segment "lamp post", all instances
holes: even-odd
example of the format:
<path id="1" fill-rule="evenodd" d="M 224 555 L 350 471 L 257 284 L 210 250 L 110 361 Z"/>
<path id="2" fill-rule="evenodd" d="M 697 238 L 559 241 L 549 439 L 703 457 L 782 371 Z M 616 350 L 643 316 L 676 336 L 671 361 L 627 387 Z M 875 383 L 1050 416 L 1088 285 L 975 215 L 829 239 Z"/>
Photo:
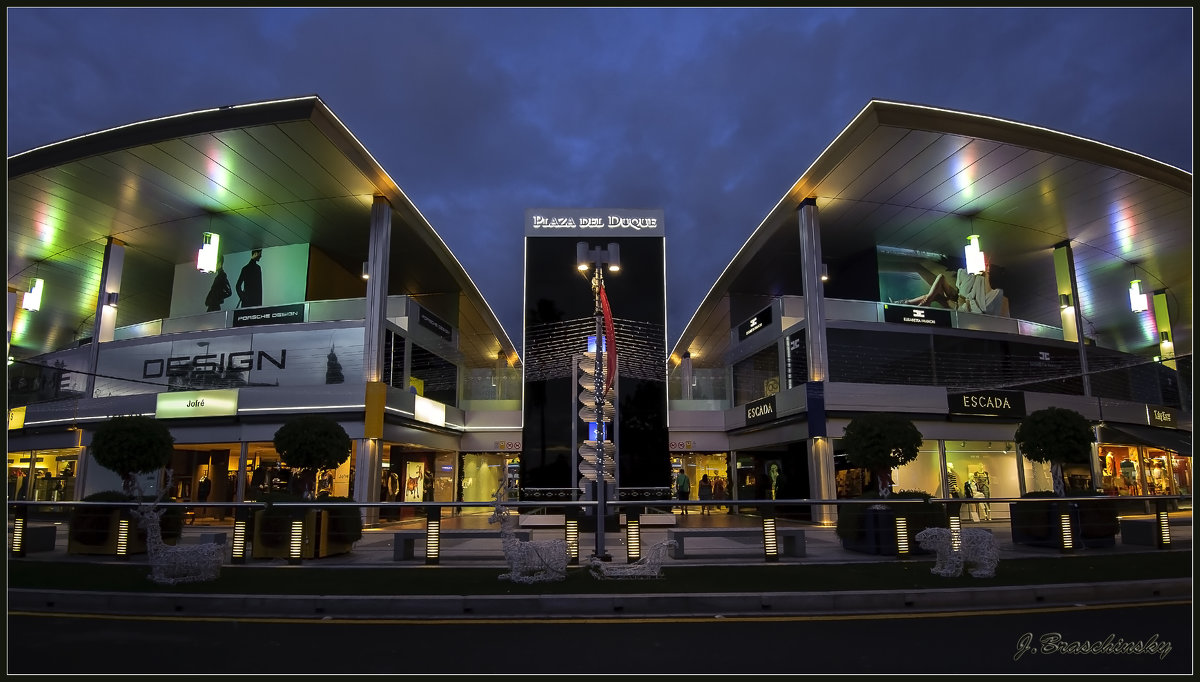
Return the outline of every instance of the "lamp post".
<path id="1" fill-rule="evenodd" d="M 605 435 L 608 430 L 604 427 L 605 377 L 603 357 L 605 352 L 615 352 L 614 348 L 605 348 L 604 319 L 605 313 L 602 301 L 604 281 L 604 267 L 615 273 L 620 270 L 619 247 L 616 243 L 608 243 L 607 249 L 593 248 L 586 242 L 577 242 L 577 267 L 583 274 L 594 267 L 591 285 L 594 303 L 594 314 L 596 325 L 596 350 L 594 362 L 594 416 L 597 423 L 595 472 L 597 497 L 595 544 L 594 556 L 603 561 L 611 560 L 605 550 L 606 488 L 604 458 Z M 616 383 L 610 371 L 609 382 Z"/>

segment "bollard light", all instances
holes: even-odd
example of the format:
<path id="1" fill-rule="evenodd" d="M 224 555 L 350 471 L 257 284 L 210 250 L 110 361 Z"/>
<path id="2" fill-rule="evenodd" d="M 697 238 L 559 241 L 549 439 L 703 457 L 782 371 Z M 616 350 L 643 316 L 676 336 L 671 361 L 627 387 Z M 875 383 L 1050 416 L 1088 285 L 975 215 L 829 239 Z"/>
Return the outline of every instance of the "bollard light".
<path id="1" fill-rule="evenodd" d="M 907 520 L 903 517 L 896 517 L 895 522 L 895 526 L 897 549 L 898 555 L 907 555 L 909 551 Z"/>
<path id="2" fill-rule="evenodd" d="M 1157 513 L 1157 518 L 1159 529 L 1157 540 L 1157 548 L 1162 549 L 1171 547 L 1171 538 L 1168 514 L 1166 510 L 1162 508 L 1160 503 Z"/>
<path id="3" fill-rule="evenodd" d="M 26 517 L 25 507 L 21 506 L 16 509 L 16 516 L 14 520 L 13 534 L 10 549 L 12 557 L 21 557 L 25 556 L 23 537 L 25 531 Z"/>
<path id="4" fill-rule="evenodd" d="M 291 525 L 289 555 L 288 560 L 288 564 L 300 564 L 303 557 L 304 518 L 292 519 Z"/>
<path id="5" fill-rule="evenodd" d="M 425 565 L 438 565 L 440 561 L 440 507 L 426 507 L 426 532 Z"/>
<path id="6" fill-rule="evenodd" d="M 949 516 L 949 526 L 951 537 L 950 541 L 951 545 L 951 551 L 956 552 L 961 551 L 961 520 L 959 515 L 955 514 Z"/>
<path id="7" fill-rule="evenodd" d="M 573 508 L 566 511 L 565 518 L 565 540 L 567 545 L 568 555 L 568 563 L 571 565 L 578 565 L 579 561 L 579 522 Z"/>
<path id="8" fill-rule="evenodd" d="M 116 557 L 120 559 L 128 559 L 129 527 L 129 520 L 123 518 L 119 520 L 116 550 Z"/>
<path id="9" fill-rule="evenodd" d="M 1070 515 L 1069 513 L 1061 513 L 1060 518 L 1061 548 L 1063 552 L 1070 552 L 1074 550 L 1073 538 L 1073 534 Z"/>
<path id="10" fill-rule="evenodd" d="M 246 509 L 239 507 L 235 512 L 234 532 L 231 553 L 231 562 L 235 564 L 245 564 L 246 535 L 247 531 Z"/>
<path id="11" fill-rule="evenodd" d="M 640 508 L 631 508 L 627 512 L 626 527 L 627 562 L 632 563 L 641 558 L 640 517 Z"/>
<path id="12" fill-rule="evenodd" d="M 763 543 L 765 560 L 769 562 L 777 562 L 779 553 L 776 524 L 776 520 L 774 516 L 768 516 L 764 515 L 762 519 L 763 531 Z"/>

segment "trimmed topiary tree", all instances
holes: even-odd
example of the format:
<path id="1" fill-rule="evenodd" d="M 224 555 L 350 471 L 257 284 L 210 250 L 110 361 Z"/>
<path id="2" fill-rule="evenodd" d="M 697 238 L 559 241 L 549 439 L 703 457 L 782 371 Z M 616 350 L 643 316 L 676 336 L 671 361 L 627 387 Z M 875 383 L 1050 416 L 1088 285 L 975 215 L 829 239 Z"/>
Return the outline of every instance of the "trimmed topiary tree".
<path id="1" fill-rule="evenodd" d="M 848 461 L 855 466 L 868 469 L 877 481 L 879 496 L 884 499 L 890 495 L 892 480 L 891 470 L 915 460 L 923 441 L 923 436 L 910 419 L 889 413 L 868 413 L 854 417 L 845 428 L 842 444 L 846 449 Z"/>
<path id="2" fill-rule="evenodd" d="M 1050 407 L 1030 413 L 1021 421 L 1013 437 L 1023 456 L 1031 461 L 1051 464 L 1051 474 L 1054 492 L 1057 496 L 1065 496 L 1066 488 L 1062 468 L 1063 464 L 1087 464 L 1091 456 L 1091 444 L 1096 441 L 1090 422 L 1081 414 L 1068 408 Z"/>
<path id="3" fill-rule="evenodd" d="M 146 416 L 121 416 L 112 418 L 100 425 L 93 436 L 89 449 L 97 464 L 114 472 L 122 477 L 124 492 L 131 496 L 135 495 L 137 484 L 136 475 L 156 472 L 168 466 L 174 449 L 174 439 L 167 427 L 156 419 Z"/>
<path id="4" fill-rule="evenodd" d="M 300 477 L 301 487 L 293 492 L 310 498 L 315 492 L 316 477 L 319 471 L 337 468 L 349 459 L 351 448 L 351 440 L 343 427 L 334 420 L 324 415 L 302 415 L 288 421 L 275 432 L 273 444 L 284 464 L 296 470 Z"/>

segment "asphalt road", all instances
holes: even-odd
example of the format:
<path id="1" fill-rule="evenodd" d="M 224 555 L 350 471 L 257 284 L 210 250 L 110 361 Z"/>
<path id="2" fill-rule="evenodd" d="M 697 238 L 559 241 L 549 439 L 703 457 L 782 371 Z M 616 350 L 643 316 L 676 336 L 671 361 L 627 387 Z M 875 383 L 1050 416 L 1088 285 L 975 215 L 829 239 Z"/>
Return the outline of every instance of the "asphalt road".
<path id="1" fill-rule="evenodd" d="M 822 616 L 691 617 L 633 618 L 352 620 L 346 619 L 261 619 L 8 613 L 8 674 L 16 674 L 555 674 L 670 674 L 854 674 L 1185 674 L 1193 672 L 1193 625 L 1190 599 L 1155 603 L 963 612 Z"/>

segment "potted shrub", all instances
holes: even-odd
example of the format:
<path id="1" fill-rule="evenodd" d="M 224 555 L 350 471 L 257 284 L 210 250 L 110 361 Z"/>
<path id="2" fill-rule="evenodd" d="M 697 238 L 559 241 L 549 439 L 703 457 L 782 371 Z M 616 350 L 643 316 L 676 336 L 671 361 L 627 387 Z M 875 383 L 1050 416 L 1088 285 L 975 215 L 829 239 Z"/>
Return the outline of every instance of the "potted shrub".
<path id="1" fill-rule="evenodd" d="M 137 476 L 161 471 L 169 464 L 173 449 L 174 440 L 166 426 L 152 418 L 143 416 L 124 416 L 110 419 L 97 428 L 89 447 L 94 462 L 122 476 L 123 491 L 102 491 L 83 498 L 84 502 L 112 502 L 153 501 L 153 496 L 138 497 Z M 128 541 L 127 554 L 145 553 L 145 531 L 135 522 L 129 506 L 87 506 L 72 508 L 68 538 L 68 552 L 72 554 L 116 554 L 118 528 L 122 519 L 129 521 L 131 533 Z M 182 526 L 182 511 L 172 507 L 162 518 L 163 540 L 172 544 L 178 539 Z"/>
<path id="2" fill-rule="evenodd" d="M 853 418 L 845 428 L 842 443 L 847 451 L 847 459 L 852 465 L 869 470 L 877 482 L 879 497 L 886 498 L 891 494 L 892 470 L 912 461 L 917 457 L 924 437 L 909 419 L 891 413 L 868 413 Z"/>
<path id="3" fill-rule="evenodd" d="M 900 490 L 890 494 L 886 499 L 879 497 L 878 491 L 865 492 L 859 499 L 880 499 L 880 504 L 868 505 L 864 504 L 840 505 L 837 521 L 836 533 L 845 549 L 864 553 L 886 555 L 898 555 L 898 548 L 895 527 L 895 519 L 902 516 L 906 519 L 909 554 L 929 554 L 928 550 L 922 549 L 915 540 L 915 535 L 926 528 L 943 526 L 945 519 L 945 506 L 931 501 L 931 494 L 920 490 Z"/>
<path id="4" fill-rule="evenodd" d="M 1113 545 L 1119 528 L 1115 504 L 1092 490 L 1069 490 L 1071 496 L 1096 496 L 1096 501 L 1074 502 L 1057 501 L 1053 498 L 1066 496 L 1068 491 L 1063 472 L 1063 464 L 1088 464 L 1091 457 L 1091 446 L 1095 439 L 1091 426 L 1087 419 L 1077 412 L 1066 408 L 1050 407 L 1030 413 L 1018 426 L 1014 438 L 1023 456 L 1032 461 L 1050 464 L 1053 491 L 1029 491 L 1023 497 L 1029 500 L 1011 504 L 1010 526 L 1014 543 L 1041 546 L 1061 546 L 1060 527 L 1062 513 L 1070 514 L 1074 541 L 1089 547 Z"/>
<path id="5" fill-rule="evenodd" d="M 334 420 L 322 415 L 302 415 L 286 422 L 275 434 L 274 445 L 283 463 L 293 469 L 288 493 L 266 496 L 267 508 L 255 513 L 252 540 L 252 553 L 255 558 L 289 558 L 292 520 L 303 520 L 303 535 L 302 558 L 316 558 L 350 551 L 354 543 L 361 538 L 362 520 L 359 510 L 353 507 L 303 508 L 274 506 L 272 502 L 295 502 L 312 500 L 319 471 L 337 468 L 350 457 L 351 441 L 344 429 Z M 353 500 L 323 496 L 318 501 L 348 502 Z"/>
<path id="6" fill-rule="evenodd" d="M 912 461 L 918 456 L 923 437 L 910 419 L 891 413 L 868 413 L 856 417 L 845 427 L 842 442 L 847 451 L 847 459 L 852 465 L 869 470 L 877 483 L 877 490 L 865 494 L 863 498 L 890 501 L 892 497 L 892 470 Z M 896 554 L 895 520 L 898 511 L 908 520 L 910 551 L 918 546 L 911 538 L 928 524 L 939 525 L 944 516 L 941 505 L 929 504 L 929 494 L 922 491 L 904 491 L 904 498 L 922 501 L 918 503 L 859 505 L 841 505 L 838 514 L 838 535 L 846 549 L 877 554 Z"/>

